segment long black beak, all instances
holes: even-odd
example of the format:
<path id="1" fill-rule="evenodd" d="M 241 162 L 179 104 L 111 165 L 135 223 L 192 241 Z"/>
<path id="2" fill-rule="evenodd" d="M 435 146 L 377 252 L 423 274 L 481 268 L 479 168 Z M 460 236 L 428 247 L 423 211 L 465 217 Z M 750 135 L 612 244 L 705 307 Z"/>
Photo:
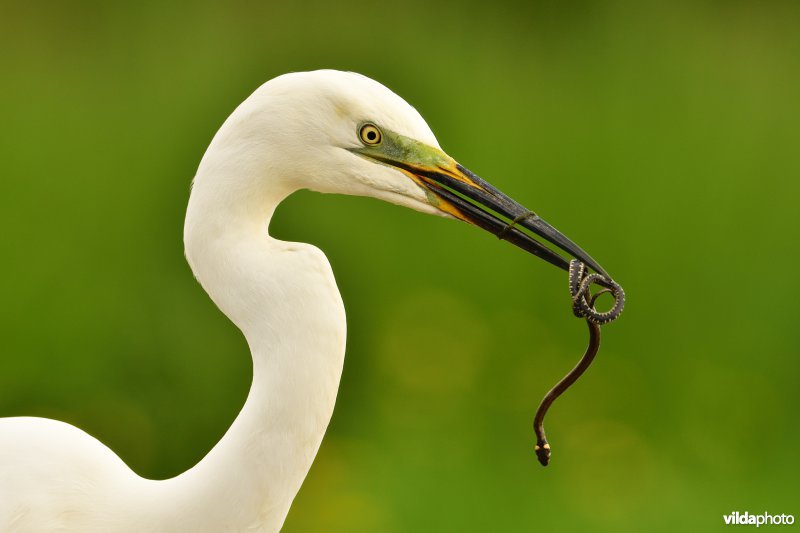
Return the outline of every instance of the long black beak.
<path id="1" fill-rule="evenodd" d="M 420 178 L 418 182 L 444 201 L 450 204 L 448 211 L 456 217 L 482 228 L 497 236 L 564 270 L 569 270 L 569 261 L 519 228 L 525 228 L 587 265 L 608 280 L 612 279 L 606 271 L 585 251 L 540 217 L 509 197 L 469 170 L 455 162 L 451 168 L 439 166 L 435 168 L 410 165 L 400 167 Z"/>
<path id="2" fill-rule="evenodd" d="M 606 279 L 596 282 L 611 289 L 612 277 L 585 251 L 541 218 L 461 165 L 441 150 L 404 136 L 384 129 L 382 140 L 375 144 L 349 149 L 360 155 L 394 167 L 403 172 L 432 195 L 431 203 L 441 210 L 455 217 L 484 229 L 495 235 L 564 270 L 569 272 L 569 261 L 544 244 L 533 238 L 525 229 L 555 246 L 591 268 Z"/>

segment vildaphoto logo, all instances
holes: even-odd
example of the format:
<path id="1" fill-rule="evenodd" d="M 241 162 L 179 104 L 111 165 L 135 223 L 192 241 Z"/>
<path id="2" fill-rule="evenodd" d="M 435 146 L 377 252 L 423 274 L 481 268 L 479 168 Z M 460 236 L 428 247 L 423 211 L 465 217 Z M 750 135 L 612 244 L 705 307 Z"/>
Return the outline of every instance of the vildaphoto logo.
<path id="1" fill-rule="evenodd" d="M 793 525 L 795 520 L 793 515 L 781 514 L 771 515 L 766 512 L 757 515 L 747 512 L 741 513 L 737 511 L 727 515 L 723 515 L 723 520 L 726 525 L 754 525 L 758 527 L 762 525 Z"/>

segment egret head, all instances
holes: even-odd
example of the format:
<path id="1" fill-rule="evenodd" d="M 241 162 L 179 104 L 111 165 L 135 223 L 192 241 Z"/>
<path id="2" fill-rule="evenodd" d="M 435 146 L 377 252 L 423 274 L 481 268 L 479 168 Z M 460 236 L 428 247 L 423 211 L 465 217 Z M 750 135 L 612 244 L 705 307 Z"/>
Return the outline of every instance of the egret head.
<path id="1" fill-rule="evenodd" d="M 564 269 L 568 269 L 568 260 L 533 238 L 532 232 L 608 277 L 604 270 L 584 251 L 543 220 L 459 164 L 442 150 L 429 127 L 417 111 L 396 94 L 377 82 L 359 74 L 327 70 L 283 75 L 266 83 L 241 105 L 219 132 L 212 145 L 223 143 L 253 163 L 252 171 L 244 173 L 254 177 L 270 175 L 269 183 L 259 183 L 265 187 L 264 194 L 281 188 L 286 193 L 305 188 L 321 192 L 371 196 L 428 213 L 457 218 L 482 228 Z"/>

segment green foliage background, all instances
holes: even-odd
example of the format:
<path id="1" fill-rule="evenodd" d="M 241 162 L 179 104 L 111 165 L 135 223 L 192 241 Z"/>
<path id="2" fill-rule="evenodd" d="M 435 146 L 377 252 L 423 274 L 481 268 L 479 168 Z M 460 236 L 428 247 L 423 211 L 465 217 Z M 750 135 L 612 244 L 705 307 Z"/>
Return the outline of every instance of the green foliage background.
<path id="1" fill-rule="evenodd" d="M 195 464 L 222 435 L 243 403 L 251 376 L 245 341 L 196 285 L 182 255 L 182 221 L 190 180 L 210 138 L 227 115 L 259 84 L 283 72 L 325 67 L 359 71 L 386 84 L 419 109 L 448 153 L 539 213 L 595 256 L 625 286 L 629 299 L 623 319 L 605 329 L 603 350 L 593 368 L 551 411 L 548 428 L 555 451 L 552 465 L 544 470 L 535 461 L 530 421 L 541 396 L 578 359 L 586 340 L 585 327 L 569 313 L 565 274 L 473 228 L 366 199 L 298 193 L 281 207 L 272 228 L 278 237 L 315 243 L 329 255 L 349 314 L 348 353 L 336 411 L 319 456 L 289 515 L 285 531 L 644 531 L 705 530 L 722 527 L 721 515 L 736 511 L 800 514 L 797 282 L 800 178 L 800 3 L 786 1 L 610 2 L 407 2 L 2 2 L 0 20 L 0 416 L 33 415 L 65 419 L 102 439 L 143 476 L 169 477 Z"/>

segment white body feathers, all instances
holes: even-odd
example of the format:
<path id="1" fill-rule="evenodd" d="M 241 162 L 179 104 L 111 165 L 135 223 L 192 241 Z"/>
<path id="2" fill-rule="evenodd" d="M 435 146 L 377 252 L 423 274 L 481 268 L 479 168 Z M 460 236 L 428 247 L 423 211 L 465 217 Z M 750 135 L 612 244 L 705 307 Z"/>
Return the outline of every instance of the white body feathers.
<path id="1" fill-rule="evenodd" d="M 71 425 L 42 418 L 0 418 L 0 532 L 165 532 L 278 531 L 320 445 L 334 407 L 343 364 L 346 326 L 344 308 L 329 264 L 323 253 L 311 245 L 278 241 L 268 236 L 267 228 L 274 209 L 285 197 L 302 187 L 327 192 L 373 196 L 429 213 L 442 214 L 427 203 L 424 192 L 396 169 L 368 162 L 345 149 L 358 143 L 355 133 L 359 120 L 376 119 L 397 131 L 438 147 L 433 134 L 416 111 L 385 87 L 360 75 L 331 71 L 284 75 L 263 85 L 232 114 L 216 135 L 198 169 L 189 203 L 184 236 L 187 257 L 195 275 L 212 299 L 245 335 L 253 356 L 253 382 L 246 404 L 224 437 L 197 466 L 172 479 L 160 481 L 142 479 L 100 442 Z"/>

